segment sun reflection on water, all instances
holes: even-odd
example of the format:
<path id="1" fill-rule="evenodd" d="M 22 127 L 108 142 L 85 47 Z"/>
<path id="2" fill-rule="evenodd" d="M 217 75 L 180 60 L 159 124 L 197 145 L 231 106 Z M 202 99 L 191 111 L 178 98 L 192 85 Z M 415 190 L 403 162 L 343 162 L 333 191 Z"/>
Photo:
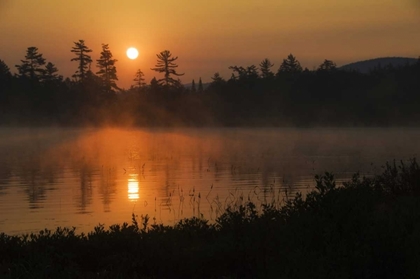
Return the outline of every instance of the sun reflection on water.
<path id="1" fill-rule="evenodd" d="M 139 187 L 138 174 L 129 174 L 128 183 L 128 199 L 132 201 L 135 201 L 139 199 Z"/>

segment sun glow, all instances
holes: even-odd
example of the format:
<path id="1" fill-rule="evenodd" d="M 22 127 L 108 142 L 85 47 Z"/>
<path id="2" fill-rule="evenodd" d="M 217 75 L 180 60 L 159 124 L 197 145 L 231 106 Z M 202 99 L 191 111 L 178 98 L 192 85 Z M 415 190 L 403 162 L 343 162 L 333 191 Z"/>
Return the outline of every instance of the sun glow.
<path id="1" fill-rule="evenodd" d="M 139 189 L 138 174 L 130 174 L 128 180 L 128 199 L 133 201 L 134 200 L 138 200 L 139 198 Z"/>
<path id="2" fill-rule="evenodd" d="M 137 49 L 133 47 L 131 47 L 127 49 L 126 53 L 128 58 L 132 59 L 132 60 L 137 58 L 139 53 Z"/>

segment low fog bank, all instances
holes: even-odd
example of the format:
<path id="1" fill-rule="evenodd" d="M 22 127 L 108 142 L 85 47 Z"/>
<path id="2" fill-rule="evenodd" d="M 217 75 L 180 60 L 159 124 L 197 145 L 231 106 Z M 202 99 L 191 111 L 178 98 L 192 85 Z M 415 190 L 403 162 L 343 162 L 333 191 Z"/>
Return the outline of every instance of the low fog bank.
<path id="1" fill-rule="evenodd" d="M 319 172 L 328 171 L 364 171 L 372 163 L 414 157 L 420 154 L 420 130 L 416 128 L 286 128 L 205 128 L 201 129 L 189 128 L 129 128 L 125 129 L 103 128 L 40 128 L 0 128 L 0 162 L 9 167 L 24 166 L 27 162 L 31 168 L 39 169 L 42 165 L 55 166 L 69 165 L 76 166 L 81 162 L 97 166 L 106 165 L 121 165 L 120 160 L 138 160 L 140 165 L 148 161 L 161 161 L 169 165 L 187 160 L 199 162 L 207 168 L 224 165 L 229 167 L 240 164 L 249 169 L 261 168 L 270 171 L 281 171 L 287 173 L 294 173 L 314 167 Z M 170 166 L 169 170 L 177 170 Z"/>

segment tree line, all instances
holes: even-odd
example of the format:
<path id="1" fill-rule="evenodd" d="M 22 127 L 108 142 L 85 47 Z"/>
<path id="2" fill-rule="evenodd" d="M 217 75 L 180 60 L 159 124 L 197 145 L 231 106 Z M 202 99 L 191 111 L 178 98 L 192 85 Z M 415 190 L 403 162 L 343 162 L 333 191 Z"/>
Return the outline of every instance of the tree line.
<path id="1" fill-rule="evenodd" d="M 4 61 L 0 59 L 0 125 L 68 125 L 72 126 L 95 125 L 176 126 L 315 126 L 319 125 L 342 126 L 419 125 L 420 117 L 416 104 L 420 103 L 420 58 L 417 64 L 395 67 L 388 65 L 375 67 L 367 75 L 356 71 L 340 70 L 333 61 L 327 59 L 315 69 L 311 70 L 302 67 L 298 59 L 292 54 L 287 56 L 274 72 L 275 64 L 266 57 L 258 65 L 242 66 L 235 65 L 229 66 L 232 75 L 226 79 L 217 72 L 213 75 L 209 84 L 203 84 L 201 78 L 187 87 L 183 85 L 179 77 L 185 74 L 178 72 L 177 58 L 168 49 L 158 53 L 156 66 L 152 68 L 161 78 L 154 77 L 147 83 L 143 71 L 139 68 L 133 76 L 133 85 L 127 90 L 117 87 L 117 61 L 113 56 L 108 44 L 102 44 L 100 58 L 96 60 L 96 73 L 92 66 L 91 50 L 83 40 L 78 40 L 70 50 L 75 56 L 70 60 L 76 64 L 76 70 L 71 78 L 59 75 L 57 67 L 46 60 L 36 47 L 28 47 L 24 58 L 16 67 L 17 73 L 13 75 Z"/>

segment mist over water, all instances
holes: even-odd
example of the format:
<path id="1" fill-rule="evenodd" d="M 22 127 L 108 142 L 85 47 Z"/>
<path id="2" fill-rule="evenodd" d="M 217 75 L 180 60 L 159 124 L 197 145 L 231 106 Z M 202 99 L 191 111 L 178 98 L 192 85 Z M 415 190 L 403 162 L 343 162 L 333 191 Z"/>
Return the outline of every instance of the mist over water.
<path id="1" fill-rule="evenodd" d="M 90 129 L 38 128 L 1 128 L 0 133 L 0 231 L 10 234 L 16 234 L 61 226 L 76 227 L 79 232 L 87 232 L 100 223 L 107 226 L 115 223 L 130 222 L 131 214 L 150 216 L 152 222 L 172 224 L 183 218 L 195 216 L 213 220 L 229 205 L 241 199 L 249 199 L 257 203 L 293 196 L 296 191 L 308 191 L 314 187 L 314 175 L 328 171 L 334 173 L 338 181 L 347 180 L 356 172 L 366 175 L 381 174 L 384 163 L 393 159 L 404 160 L 417 156 L 420 150 L 420 129 L 341 128 L 337 129 L 232 128 L 180 129 Z"/>

